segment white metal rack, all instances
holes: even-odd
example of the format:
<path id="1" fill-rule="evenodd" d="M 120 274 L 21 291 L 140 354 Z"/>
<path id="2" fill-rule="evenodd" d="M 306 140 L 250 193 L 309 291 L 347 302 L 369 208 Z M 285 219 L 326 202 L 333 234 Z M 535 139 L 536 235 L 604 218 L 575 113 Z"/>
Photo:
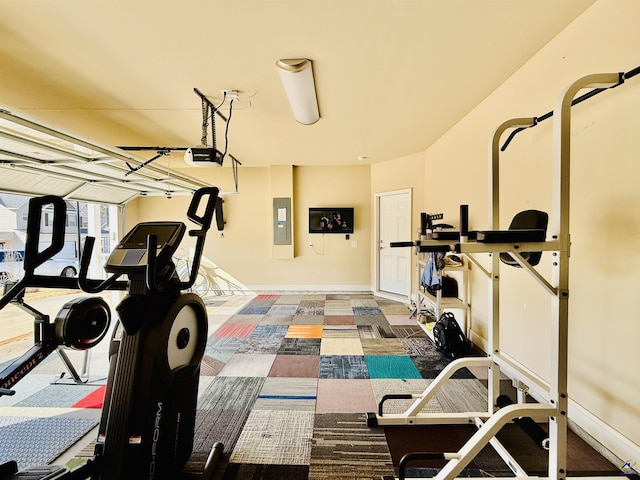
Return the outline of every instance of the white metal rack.
<path id="1" fill-rule="evenodd" d="M 416 262 L 417 275 L 416 310 L 417 320 L 418 324 L 433 341 L 433 326 L 435 322 L 442 314 L 446 310 L 459 310 L 463 312 L 464 318 L 460 325 L 467 335 L 470 323 L 470 317 L 469 312 L 470 308 L 469 301 L 470 297 L 468 277 L 469 263 L 465 262 L 460 266 L 445 266 L 445 268 L 440 274 L 440 278 L 446 273 L 461 274 L 455 276 L 458 286 L 458 297 L 446 297 L 442 295 L 442 289 L 437 290 L 435 295 L 422 291 L 420 282 L 421 274 L 427 261 L 419 258 Z M 430 321 L 429 316 L 422 307 L 423 303 L 432 308 L 435 319 Z"/>
<path id="2" fill-rule="evenodd" d="M 425 248 L 441 249 L 445 247 L 466 257 L 486 275 L 490 283 L 488 356 L 464 358 L 451 362 L 421 394 L 386 395 L 380 402 L 377 414 L 368 413 L 368 426 L 428 424 L 474 424 L 479 428 L 458 452 L 437 454 L 430 457 L 444 459 L 447 463 L 434 478 L 438 480 L 451 480 L 461 473 L 482 449 L 490 443 L 517 477 L 528 477 L 526 473 L 495 436 L 503 426 L 521 417 L 529 417 L 537 421 L 548 421 L 549 445 L 548 479 L 566 480 L 568 394 L 567 389 L 570 223 L 570 160 L 571 104 L 578 92 L 585 88 L 608 88 L 619 85 L 624 79 L 617 73 L 586 75 L 568 86 L 562 93 L 554 110 L 553 143 L 553 194 L 549 241 L 537 242 L 482 243 L 466 241 L 466 228 L 462 229 L 460 242 L 421 240 L 420 245 Z M 500 260 L 498 255 L 505 251 L 552 296 L 550 365 L 557 368 L 551 370 L 549 382 L 545 382 L 525 367 L 503 353 L 500 344 Z M 421 412 L 429 401 L 456 371 L 467 366 L 482 366 L 488 368 L 488 398 L 486 411 L 436 414 Z M 490 229 L 499 230 L 499 167 L 500 137 L 509 129 L 526 128 L 536 124 L 536 118 L 515 118 L 502 123 L 493 134 L 490 150 Z M 517 403 L 496 410 L 495 406 L 499 391 L 500 368 L 508 370 L 515 380 L 526 385 L 535 385 L 539 391 L 546 393 L 539 403 Z M 552 252 L 553 258 L 551 280 L 547 279 L 528 263 L 520 253 L 533 251 Z M 401 399 L 414 399 L 411 406 L 402 414 L 383 414 L 383 404 L 386 400 Z M 474 258 L 475 254 L 492 253 L 489 271 Z M 404 466 L 401 460 L 401 478 L 404 478 Z M 417 453 L 405 456 L 410 462 Z"/>

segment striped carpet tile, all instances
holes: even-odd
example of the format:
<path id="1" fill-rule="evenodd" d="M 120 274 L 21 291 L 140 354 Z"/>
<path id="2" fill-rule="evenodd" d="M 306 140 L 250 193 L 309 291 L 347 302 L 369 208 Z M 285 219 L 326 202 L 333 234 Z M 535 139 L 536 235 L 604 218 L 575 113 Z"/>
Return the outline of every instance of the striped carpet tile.
<path id="1" fill-rule="evenodd" d="M 334 414 L 316 414 L 314 424 L 309 475 L 309 480 L 370 480 L 374 478 L 379 478 L 383 475 L 393 475 L 394 471 L 383 428 L 370 428 L 366 426 L 365 414 L 350 414 L 336 413 Z"/>
<path id="2" fill-rule="evenodd" d="M 255 323 L 245 324 L 227 323 L 214 332 L 213 337 L 231 337 L 244 338 L 248 337 L 255 328 L 256 324 Z"/>
<path id="3" fill-rule="evenodd" d="M 314 413 L 301 411 L 263 410 L 252 410 L 228 462 L 233 463 L 270 464 L 308 465 L 311 454 L 311 441 L 313 433 Z"/>

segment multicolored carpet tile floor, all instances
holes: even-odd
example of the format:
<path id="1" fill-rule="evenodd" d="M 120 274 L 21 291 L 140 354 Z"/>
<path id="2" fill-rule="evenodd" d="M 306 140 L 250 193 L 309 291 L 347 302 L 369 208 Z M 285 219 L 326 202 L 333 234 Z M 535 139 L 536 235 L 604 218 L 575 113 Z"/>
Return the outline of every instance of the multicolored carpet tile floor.
<path id="1" fill-rule="evenodd" d="M 216 478 L 221 480 L 268 479 L 306 480 L 349 479 L 371 479 L 394 474 L 399 458 L 409 447 L 402 443 L 408 436 L 425 435 L 417 427 L 410 433 L 399 434 L 397 428 L 366 427 L 366 412 L 377 412 L 377 402 L 383 395 L 391 393 L 421 393 L 448 362 L 436 349 L 424 332 L 409 315 L 408 305 L 367 294 L 285 294 L 281 295 L 242 295 L 211 299 L 207 302 L 209 315 L 208 340 L 201 370 L 193 454 L 186 468 L 195 471 L 201 469 L 214 443 L 224 444 L 224 454 L 216 470 Z M 0 398 L 0 461 L 8 460 L 4 456 L 19 457 L 23 463 L 38 460 L 49 461 L 97 424 L 104 381 L 85 385 L 42 384 L 43 369 L 50 368 L 49 375 L 56 367 L 44 365 L 17 396 Z M 486 372 L 463 369 L 425 408 L 430 412 L 483 410 L 486 406 Z M 5 426 L 20 425 L 23 439 L 34 421 L 48 432 L 64 429 L 72 439 L 47 450 L 37 457 L 25 455 L 24 446 L 15 440 L 17 430 Z M 412 401 L 403 400 L 386 403 L 386 413 L 403 413 Z M 509 475 L 510 471 L 489 461 L 492 476 Z M 46 426 L 47 415 L 74 420 Z M 480 476 L 488 470 L 478 463 L 468 474 Z M 107 371 L 103 356 L 98 355 L 98 375 Z M 425 467 L 421 474 L 431 476 L 437 472 Z M 44 415 L 24 415 L 27 410 L 37 410 Z M 91 456 L 90 446 L 76 454 Z M 420 450 L 420 438 L 415 438 L 415 450 Z M 1 449 L 3 445 L 17 445 L 11 449 Z"/>

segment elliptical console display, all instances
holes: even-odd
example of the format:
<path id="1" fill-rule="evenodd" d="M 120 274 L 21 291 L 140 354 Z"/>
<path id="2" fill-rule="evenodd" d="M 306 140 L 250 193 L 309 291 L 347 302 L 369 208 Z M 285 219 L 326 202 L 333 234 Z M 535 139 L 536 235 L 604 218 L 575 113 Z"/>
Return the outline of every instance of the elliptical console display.
<path id="1" fill-rule="evenodd" d="M 147 244 L 149 235 L 155 235 L 156 241 L 156 255 L 158 262 L 167 261 L 175 251 L 183 237 L 186 227 L 182 222 L 145 222 L 137 225 L 128 233 L 123 238 L 111 254 L 105 266 L 105 270 L 110 273 L 132 273 L 138 269 L 145 270 L 148 263 Z"/>

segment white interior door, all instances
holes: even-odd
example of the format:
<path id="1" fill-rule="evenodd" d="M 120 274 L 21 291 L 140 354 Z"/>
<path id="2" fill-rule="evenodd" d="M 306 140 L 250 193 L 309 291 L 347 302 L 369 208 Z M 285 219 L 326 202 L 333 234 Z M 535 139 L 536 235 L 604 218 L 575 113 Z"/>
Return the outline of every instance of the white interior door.
<path id="1" fill-rule="evenodd" d="M 395 192 L 381 194 L 378 198 L 378 269 L 379 291 L 410 297 L 411 266 L 411 248 L 407 247 L 391 248 L 389 243 L 401 241 L 411 241 L 411 190 Z"/>

